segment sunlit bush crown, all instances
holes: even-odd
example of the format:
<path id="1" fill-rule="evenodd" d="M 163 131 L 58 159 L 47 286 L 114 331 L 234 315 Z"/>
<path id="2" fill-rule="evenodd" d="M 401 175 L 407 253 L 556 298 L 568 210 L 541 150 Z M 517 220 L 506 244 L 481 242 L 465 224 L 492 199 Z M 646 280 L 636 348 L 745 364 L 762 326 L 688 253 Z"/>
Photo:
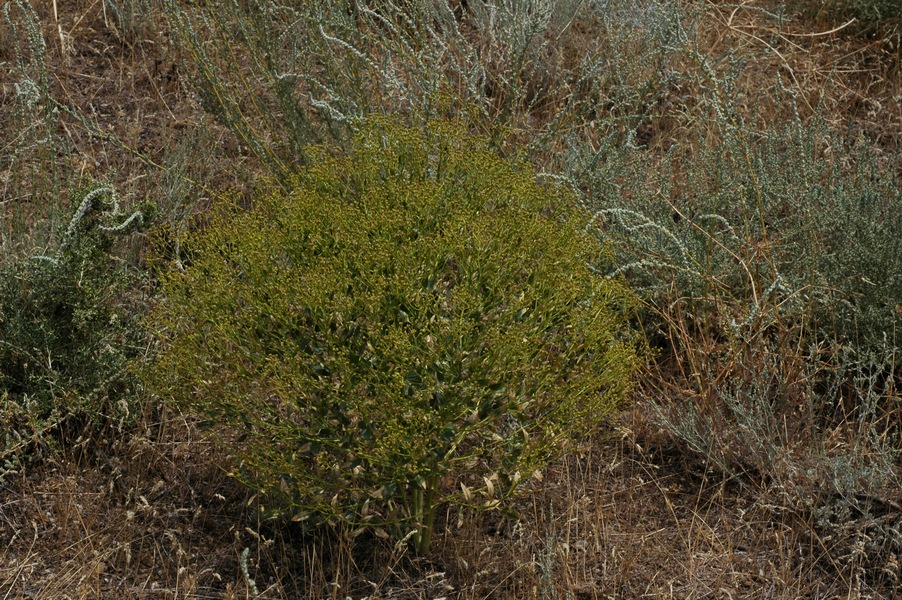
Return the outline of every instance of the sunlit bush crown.
<path id="1" fill-rule="evenodd" d="M 188 241 L 186 268 L 161 274 L 162 300 L 150 319 L 162 336 L 159 359 L 148 376 L 157 392 L 223 425 L 221 439 L 234 454 L 240 478 L 265 493 L 272 509 L 302 520 L 338 522 L 402 535 L 410 531 L 418 551 L 427 548 L 435 507 L 447 502 L 492 509 L 550 460 L 571 450 L 623 401 L 637 360 L 627 325 L 634 297 L 617 283 L 592 273 L 591 267 L 607 260 L 602 246 L 583 230 L 588 220 L 566 193 L 537 184 L 530 167 L 501 160 L 482 142 L 443 122 L 416 131 L 378 120 L 362 129 L 349 156 L 320 160 L 299 177 L 292 193 L 260 199 L 252 212 L 230 211 Z"/>

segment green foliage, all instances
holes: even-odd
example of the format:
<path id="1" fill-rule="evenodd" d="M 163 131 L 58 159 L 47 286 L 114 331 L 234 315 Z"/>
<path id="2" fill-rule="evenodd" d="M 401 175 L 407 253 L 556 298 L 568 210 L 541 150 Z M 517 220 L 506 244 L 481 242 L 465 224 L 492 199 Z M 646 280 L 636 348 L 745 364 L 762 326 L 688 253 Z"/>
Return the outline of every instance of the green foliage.
<path id="1" fill-rule="evenodd" d="M 220 216 L 188 242 L 186 269 L 161 273 L 162 299 L 150 318 L 161 337 L 161 350 L 147 377 L 158 393 L 226 426 L 221 439 L 236 456 L 240 478 L 266 494 L 273 507 L 297 519 L 324 520 L 412 535 L 418 551 L 427 548 L 436 507 L 449 502 L 477 508 L 494 508 L 549 461 L 571 450 L 623 401 L 637 360 L 626 323 L 634 297 L 617 283 L 590 273 L 590 266 L 606 260 L 602 246 L 583 231 L 587 218 L 565 193 L 536 184 L 530 167 L 501 160 L 479 140 L 446 123 L 432 124 L 424 132 L 377 121 L 364 127 L 348 157 L 320 160 L 297 179 L 290 194 L 260 199 L 253 211 Z"/>
<path id="2" fill-rule="evenodd" d="M 0 420 L 5 436 L 0 447 L 0 457 L 6 461 L 5 470 L 12 468 L 26 448 L 65 419 L 77 419 L 85 423 L 109 422 L 112 418 L 126 419 L 133 407 L 134 377 L 127 372 L 128 363 L 138 352 L 142 334 L 134 319 L 137 306 L 131 297 L 136 278 L 114 256 L 112 249 L 114 238 L 127 232 L 143 218 L 140 212 L 122 220 L 112 188 L 98 187 L 86 192 L 55 256 L 33 256 L 9 261 L 0 266 L 0 393 L 3 403 L 0 407 Z"/>

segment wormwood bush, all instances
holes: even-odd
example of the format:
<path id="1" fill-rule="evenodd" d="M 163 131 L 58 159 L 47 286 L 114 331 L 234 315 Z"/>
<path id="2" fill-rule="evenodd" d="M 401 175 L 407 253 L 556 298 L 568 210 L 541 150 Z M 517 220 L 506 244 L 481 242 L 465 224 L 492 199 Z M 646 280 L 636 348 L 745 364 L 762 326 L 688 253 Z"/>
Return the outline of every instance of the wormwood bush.
<path id="1" fill-rule="evenodd" d="M 33 202 L 8 202 L 3 205 L 4 225 L 13 230 L 23 230 L 39 239 L 50 237 L 58 225 L 58 201 L 75 182 L 69 179 L 59 156 L 70 156 L 71 142 L 61 125 L 51 91 L 52 78 L 48 65 L 48 47 L 42 32 L 41 19 L 30 2 L 22 0 L 0 4 L 0 71 L 4 80 L 0 113 L 0 182 L 3 186 L 4 199 L 30 196 Z M 7 251 L 8 239 L 0 233 L 0 250 Z"/>
<path id="2" fill-rule="evenodd" d="M 138 306 L 130 299 L 136 278 L 113 256 L 113 238 L 126 233 L 143 218 L 140 212 L 123 219 L 112 188 L 98 187 L 86 192 L 54 256 L 32 256 L 12 260 L 0 265 L 0 419 L 4 436 L 0 449 L 0 458 L 5 462 L 0 474 L 16 468 L 24 451 L 63 420 L 76 419 L 86 424 L 127 417 L 132 405 L 134 377 L 125 368 L 141 347 L 142 334 L 134 318 Z"/>
<path id="3" fill-rule="evenodd" d="M 592 274 L 588 266 L 604 258 L 602 246 L 582 231 L 587 219 L 566 194 L 538 185 L 529 167 L 504 161 L 447 122 L 416 131 L 376 120 L 363 128 L 347 157 L 321 159 L 296 179 L 291 192 L 260 199 L 253 211 L 223 215 L 189 240 L 187 267 L 160 273 L 162 299 L 149 318 L 160 337 L 161 349 L 146 377 L 158 393 L 226 426 L 220 437 L 236 458 L 238 477 L 267 496 L 273 511 L 299 520 L 326 521 L 411 536 L 418 552 L 427 549 L 437 506 L 447 503 L 493 509 L 551 460 L 571 450 L 623 401 L 637 358 L 626 326 L 634 297 L 617 283 Z"/>
<path id="4" fill-rule="evenodd" d="M 646 294 L 651 315 L 645 321 L 653 342 L 663 348 L 662 361 L 649 371 L 647 400 L 660 425 L 731 477 L 759 482 L 777 496 L 776 503 L 812 515 L 845 510 L 870 518 L 879 515 L 881 493 L 899 488 L 899 436 L 898 357 L 902 319 L 902 217 L 897 176 L 869 147 L 827 127 L 816 117 L 804 124 L 795 110 L 791 124 L 756 130 L 738 114 L 733 96 L 741 90 L 732 74 L 719 75 L 707 57 L 698 53 L 699 106 L 707 111 L 711 132 L 700 138 L 691 163 L 674 151 L 659 162 L 631 148 L 600 155 L 594 148 L 571 148 L 568 177 L 584 192 L 599 229 L 616 250 L 612 275 L 625 275 Z M 868 545 L 867 576 L 871 583 L 891 580 L 878 566 L 887 562 L 884 550 Z M 839 544 L 824 549 L 837 567 L 849 547 Z M 778 79 L 775 83 L 792 109 L 794 96 Z M 827 536 L 827 525 L 817 524 L 817 535 Z M 834 540 L 845 539 L 837 529 L 829 534 Z"/>
<path id="5" fill-rule="evenodd" d="M 464 113 L 487 130 L 513 131 L 535 157 L 549 157 L 572 144 L 573 138 L 623 140 L 631 128 L 648 117 L 658 94 L 670 84 L 665 67 L 674 50 L 672 29 L 685 18 L 680 4 L 669 0 L 650 0 L 639 3 L 626 0 L 384 0 L 341 2 L 275 2 L 271 0 L 229 1 L 198 6 L 167 0 L 163 3 L 177 44 L 205 108 L 225 124 L 276 177 L 285 177 L 305 146 L 326 139 L 347 140 L 348 123 L 373 114 L 403 114 L 410 125 Z"/>
<path id="6" fill-rule="evenodd" d="M 807 343 L 843 344 L 882 363 L 900 347 L 899 327 L 902 323 L 902 216 L 896 208 L 901 196 L 894 173 L 878 166 L 874 153 L 854 145 L 820 123 L 769 130 L 752 146 L 741 129 L 727 130 L 722 141 L 701 150 L 699 164 L 673 175 L 680 166 L 664 162 L 658 177 L 632 182 L 629 195 L 593 184 L 589 204 L 598 208 L 595 219 L 612 241 L 616 239 L 618 271 L 629 273 L 637 285 L 646 285 L 653 296 L 668 295 L 675 285 L 682 293 L 682 304 L 700 327 L 724 327 L 732 336 L 752 336 L 754 330 L 797 325 L 805 328 Z M 838 148 L 844 160 L 828 160 L 818 156 L 825 147 Z M 593 172 L 580 173 L 586 183 L 594 184 L 605 171 Z"/>

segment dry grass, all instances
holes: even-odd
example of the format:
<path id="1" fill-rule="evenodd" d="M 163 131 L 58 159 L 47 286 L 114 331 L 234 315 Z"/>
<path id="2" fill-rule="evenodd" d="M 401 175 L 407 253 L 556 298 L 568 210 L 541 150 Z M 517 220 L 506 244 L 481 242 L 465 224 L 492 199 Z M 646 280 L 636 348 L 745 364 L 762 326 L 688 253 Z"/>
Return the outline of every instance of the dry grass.
<path id="1" fill-rule="evenodd" d="M 775 121 L 787 121 L 793 117 L 793 109 L 785 94 L 775 93 L 774 82 L 778 74 L 788 92 L 795 95 L 795 105 L 801 118 L 806 121 L 816 114 L 838 130 L 850 130 L 892 153 L 898 148 L 902 131 L 902 56 L 902 32 L 893 29 L 873 37 L 850 35 L 850 23 L 791 13 L 781 21 L 773 16 L 774 3 L 744 2 L 738 4 L 711 2 L 701 31 L 705 51 L 724 56 L 734 53 L 750 61 L 740 80 L 742 89 L 749 90 L 743 96 L 744 106 L 750 113 L 757 112 L 764 126 Z"/>
<path id="2" fill-rule="evenodd" d="M 871 515 L 814 513 L 799 504 L 791 472 L 726 474 L 717 464 L 724 454 L 693 453 L 650 419 L 650 399 L 713 406 L 719 399 L 710 386 L 696 385 L 699 364 L 716 373 L 734 372 L 736 363 L 717 336 L 697 331 L 673 312 L 668 348 L 637 393 L 637 404 L 579 454 L 553 465 L 516 507 L 519 516 L 444 514 L 429 556 L 417 559 L 385 540 L 363 536 L 351 543 L 337 531 L 307 532 L 257 521 L 254 497 L 228 477 L 228 460 L 198 432 L 189 418 L 150 406 L 133 430 L 65 431 L 37 442 L 29 468 L 0 481 L 0 599 L 117 598 L 369 598 L 553 599 L 650 598 L 894 598 L 902 596 L 898 547 L 871 548 L 882 541 L 877 531 L 902 531 L 902 500 L 899 490 L 880 490 Z M 48 85 L 53 96 L 89 121 L 64 113 L 54 134 L 68 141 L 56 155 L 11 133 L 23 131 L 16 114 L 17 51 L 7 28 L 0 26 L 0 187 L 0 262 L 20 251 L 26 240 L 36 246 L 50 244 L 56 222 L 69 212 L 67 191 L 86 179 L 112 180 L 128 204 L 151 198 L 174 230 L 209 200 L 209 190 L 251 189 L 261 170 L 251 151 L 207 115 L 188 81 L 157 2 L 113 3 L 148 8 L 142 19 L 119 22 L 104 2 L 35 2 L 47 42 Z M 902 131 L 902 60 L 898 30 L 875 37 L 853 35 L 823 15 L 775 19 L 773 1 L 699 2 L 699 49 L 721 69 L 741 58 L 739 107 L 756 129 L 794 119 L 793 103 L 803 121 L 817 114 L 827 123 L 873 143 L 886 161 L 897 161 Z M 653 154 L 662 155 L 680 143 L 681 160 L 692 161 L 708 131 L 697 80 L 685 75 L 657 92 L 639 141 Z M 800 388 L 806 383 L 801 354 L 785 352 L 785 368 Z M 841 453 L 851 441 L 839 423 L 831 452 Z M 593 34 L 577 26 L 568 43 L 577 46 Z M 539 130 L 542 110 L 522 128 Z M 145 246 L 137 241 L 133 259 L 139 263 Z M 773 89 L 777 73 L 785 90 Z"/>
<path id="3" fill-rule="evenodd" d="M 3 562 L 0 572 L 1 589 L 11 598 L 147 598 L 205 597 L 205 591 L 235 583 L 235 530 L 241 539 L 242 514 L 234 512 L 242 497 L 220 467 L 207 456 L 209 445 L 192 432 L 184 420 L 171 414 L 147 420 L 152 424 L 116 441 L 82 440 L 70 450 L 29 470 L 28 474 L 9 479 L 3 507 Z"/>
<path id="4" fill-rule="evenodd" d="M 380 539 L 358 539 L 353 548 L 332 532 L 308 536 L 289 528 L 276 531 L 252 519 L 253 501 L 229 479 L 215 453 L 181 418 L 171 414 L 158 419 L 157 431 L 144 431 L 92 453 L 91 459 L 63 455 L 3 484 L 0 590 L 9 598 L 245 598 L 252 589 L 241 568 L 241 552 L 250 548 L 248 572 L 262 598 L 591 598 L 744 598 L 855 597 L 855 582 L 825 576 L 830 566 L 818 564 L 827 554 L 804 516 L 762 501 L 766 497 L 707 468 L 703 460 L 690 461 L 658 431 L 642 431 L 648 422 L 639 409 L 625 415 L 618 429 L 595 441 L 585 452 L 554 465 L 517 508 L 521 518 L 512 520 L 493 515 L 459 521 L 457 513 L 445 514 L 445 527 L 427 558 L 415 559 Z"/>

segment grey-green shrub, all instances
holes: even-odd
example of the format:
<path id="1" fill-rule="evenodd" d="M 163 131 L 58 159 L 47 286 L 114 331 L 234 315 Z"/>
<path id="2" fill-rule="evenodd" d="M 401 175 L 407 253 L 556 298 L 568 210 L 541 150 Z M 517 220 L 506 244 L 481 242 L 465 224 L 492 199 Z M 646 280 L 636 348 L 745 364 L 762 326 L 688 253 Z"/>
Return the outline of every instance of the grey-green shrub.
<path id="1" fill-rule="evenodd" d="M 71 141 L 66 134 L 51 93 L 52 76 L 48 68 L 48 45 L 43 35 L 40 17 L 28 0 L 15 0 L 0 5 L 0 56 L 0 68 L 8 73 L 3 92 L 3 108 L 0 112 L 0 180 L 3 186 L 4 202 L 2 212 L 4 225 L 0 232 L 0 254 L 5 255 L 17 252 L 13 247 L 27 239 L 38 244 L 47 243 L 59 225 L 58 219 L 66 219 L 65 211 L 59 208 L 67 190 L 75 182 L 59 157 L 69 156 L 72 151 Z"/>
<path id="2" fill-rule="evenodd" d="M 635 282 L 655 294 L 677 287 L 695 315 L 712 325 L 746 333 L 780 322 L 782 326 L 803 325 L 808 334 L 807 343 L 835 343 L 855 348 L 862 356 L 892 353 L 902 346 L 902 308 L 902 217 L 898 210 L 902 197 L 893 173 L 878 167 L 876 158 L 867 148 L 851 147 L 839 135 L 817 124 L 770 131 L 752 147 L 728 131 L 720 143 L 700 151 L 699 163 L 674 176 L 676 168 L 664 163 L 660 177 L 634 181 L 628 194 L 596 182 L 600 173 L 576 173 L 593 193 L 586 201 L 597 208 L 595 224 L 617 242 L 618 273 L 629 273 Z M 842 149 L 843 162 L 821 158 L 820 153 L 827 147 Z"/>
<path id="3" fill-rule="evenodd" d="M 65 420 L 77 420 L 84 424 L 106 424 L 128 417 L 135 406 L 135 379 L 128 369 L 129 362 L 142 351 L 143 332 L 134 319 L 140 305 L 136 273 L 116 257 L 112 247 L 116 238 L 129 232 L 142 221 L 141 212 L 126 216 L 120 214 L 113 189 L 97 186 L 82 194 L 79 209 L 62 235 L 60 246 L 52 256 L 23 256 L 0 264 L 0 393 L 3 399 L 0 416 L 4 431 L 0 454 L 10 470 L 31 444 Z"/>
<path id="4" fill-rule="evenodd" d="M 450 502 L 478 508 L 494 508 L 552 459 L 575 449 L 624 399 L 637 361 L 627 323 L 635 299 L 624 287 L 589 271 L 606 255 L 603 246 L 583 231 L 587 217 L 565 192 L 538 185 L 528 165 L 506 162 L 455 126 L 438 122 L 421 131 L 378 121 L 366 125 L 346 158 L 319 159 L 295 181 L 291 192 L 258 199 L 254 210 L 221 216 L 187 242 L 186 267 L 161 273 L 161 300 L 149 319 L 160 336 L 160 354 L 146 377 L 157 393 L 225 426 L 220 438 L 235 458 L 239 477 L 265 494 L 267 506 L 298 520 L 323 520 L 411 535 L 418 551 L 427 549 L 437 506 Z"/>
<path id="5" fill-rule="evenodd" d="M 632 129 L 652 111 L 656 94 L 667 85 L 666 58 L 675 52 L 674 30 L 684 13 L 672 0 L 650 0 L 639 5 L 629 0 L 545 0 L 456 2 L 447 0 L 356 1 L 340 3 L 326 1 L 285 3 L 260 0 L 245 3 L 231 0 L 203 7 L 166 0 L 165 7 L 179 48 L 206 109 L 227 125 L 276 177 L 285 177 L 302 157 L 305 145 L 328 139 L 346 141 L 353 121 L 374 114 L 404 115 L 410 125 L 450 115 L 469 115 L 471 121 L 500 139 L 513 130 L 532 154 L 546 156 L 562 151 L 576 138 L 632 140 Z"/>
<path id="6" fill-rule="evenodd" d="M 677 149 L 660 159 L 639 148 L 573 146 L 567 157 L 566 179 L 584 192 L 584 200 L 596 214 L 593 223 L 615 250 L 615 267 L 606 274 L 626 277 L 647 298 L 646 330 L 663 348 L 661 364 L 652 369 L 647 402 L 660 425 L 726 475 L 777 495 L 776 503 L 811 516 L 812 535 L 832 540 L 826 551 L 836 568 L 848 573 L 842 557 L 850 550 L 839 531 L 817 516 L 825 511 L 860 513 L 864 521 L 879 513 L 881 494 L 899 487 L 900 407 L 898 392 L 902 282 L 902 198 L 892 166 L 896 157 L 878 154 L 864 141 L 852 142 L 814 117 L 806 124 L 792 110 L 790 122 L 756 129 L 736 108 L 737 79 L 711 67 L 706 56 L 698 56 L 695 74 L 702 84 L 698 105 L 711 128 L 700 134 L 691 162 L 683 160 Z M 889 556 L 880 544 L 898 544 L 898 531 L 866 545 L 866 581 L 886 585 L 893 577 L 880 569 Z M 795 98 L 777 79 L 777 87 L 791 110 Z"/>

